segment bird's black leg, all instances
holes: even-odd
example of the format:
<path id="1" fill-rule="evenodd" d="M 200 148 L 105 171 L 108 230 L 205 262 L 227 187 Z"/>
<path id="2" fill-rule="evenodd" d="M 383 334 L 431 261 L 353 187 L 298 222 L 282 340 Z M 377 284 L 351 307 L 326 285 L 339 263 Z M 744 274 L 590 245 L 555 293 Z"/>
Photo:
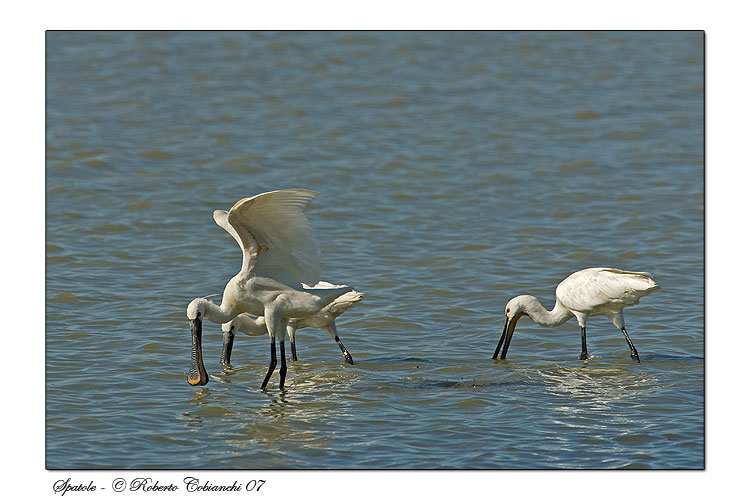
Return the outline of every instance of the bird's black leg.
<path id="1" fill-rule="evenodd" d="M 294 338 L 290 338 L 291 349 L 292 355 L 292 360 L 296 362 L 298 359 L 296 351 L 296 343 Z"/>
<path id="2" fill-rule="evenodd" d="M 341 350 L 344 357 L 347 363 L 354 365 L 354 363 L 352 357 L 346 348 L 337 335 L 333 338 L 338 345 Z"/>
<path id="3" fill-rule="evenodd" d="M 234 328 L 233 326 L 229 332 L 225 332 L 223 335 L 223 346 L 222 350 L 221 361 L 222 365 L 226 366 L 230 366 L 230 361 L 234 338 L 235 337 Z"/>
<path id="4" fill-rule="evenodd" d="M 627 342 L 630 348 L 631 354 L 631 358 L 636 361 L 640 363 L 640 359 L 639 358 L 638 353 L 629 336 L 625 328 L 623 327 L 621 331 L 624 335 Z"/>
<path id="5" fill-rule="evenodd" d="M 279 343 L 280 347 L 280 377 L 279 390 L 283 389 L 286 375 L 287 371 L 286 359 L 285 354 L 285 345 L 283 336 L 282 336 Z"/>
<path id="6" fill-rule="evenodd" d="M 581 335 L 582 349 L 581 353 L 579 357 L 580 360 L 584 360 L 589 359 L 589 356 L 587 352 L 586 334 L 586 330 L 585 326 L 581 326 Z"/>
<path id="7" fill-rule="evenodd" d="M 271 358 L 267 373 L 261 387 L 264 391 L 267 384 L 277 364 L 275 342 L 275 338 L 271 336 Z"/>

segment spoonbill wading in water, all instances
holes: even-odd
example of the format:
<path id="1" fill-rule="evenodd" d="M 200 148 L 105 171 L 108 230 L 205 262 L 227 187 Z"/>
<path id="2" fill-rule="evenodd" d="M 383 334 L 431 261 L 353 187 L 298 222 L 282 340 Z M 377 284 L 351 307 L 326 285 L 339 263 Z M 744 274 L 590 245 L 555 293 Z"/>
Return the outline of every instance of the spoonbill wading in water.
<path id="1" fill-rule="evenodd" d="M 309 222 L 302 212 L 308 201 L 317 196 L 316 192 L 304 189 L 288 189 L 264 193 L 237 201 L 229 211 L 217 210 L 213 213 L 214 221 L 233 236 L 242 249 L 243 257 L 241 270 L 226 284 L 220 306 L 204 298 L 196 298 L 187 306 L 187 316 L 190 321 L 192 337 L 191 361 L 187 379 L 191 385 L 205 385 L 209 379 L 203 363 L 201 342 L 203 318 L 218 323 L 227 323 L 243 312 L 263 317 L 270 337 L 271 357 L 267 373 L 261 386 L 264 390 L 277 364 L 275 338 L 279 337 L 281 362 L 279 389 L 283 388 L 287 369 L 284 348 L 284 331 L 290 318 L 301 318 L 317 314 L 338 297 L 353 290 L 349 286 L 339 286 L 324 288 L 307 288 L 302 285 L 320 282 L 319 247 Z"/>
<path id="2" fill-rule="evenodd" d="M 562 281 L 556 288 L 556 301 L 552 310 L 548 312 L 534 296 L 522 295 L 515 297 L 508 302 L 505 309 L 506 320 L 503 332 L 493 356 L 496 360 L 502 344 L 500 359 L 505 359 L 516 324 L 522 315 L 526 315 L 539 325 L 549 327 L 558 326 L 575 316 L 581 328 L 581 339 L 582 349 L 579 359 L 584 360 L 589 358 L 586 342 L 586 323 L 589 316 L 605 315 L 624 335 L 630 349 L 632 359 L 640 363 L 637 351 L 626 331 L 622 309 L 627 306 L 638 304 L 640 298 L 659 288 L 649 273 L 628 271 L 612 268 L 589 268 L 575 272 Z"/>
<path id="3" fill-rule="evenodd" d="M 307 327 L 316 327 L 325 331 L 338 345 L 347 363 L 354 365 L 352 357 L 338 336 L 334 319 L 355 304 L 362 300 L 363 296 L 360 292 L 352 291 L 341 295 L 315 315 L 297 319 L 290 319 L 286 328 L 290 341 L 293 361 L 298 361 L 296 352 L 295 335 L 297 329 Z M 239 315 L 229 322 L 222 324 L 223 338 L 223 345 L 221 361 L 225 366 L 230 364 L 231 353 L 236 330 L 251 336 L 263 335 L 268 331 L 264 317 L 257 317 L 244 313 Z M 314 288 L 331 288 L 336 286 L 321 280 Z"/>

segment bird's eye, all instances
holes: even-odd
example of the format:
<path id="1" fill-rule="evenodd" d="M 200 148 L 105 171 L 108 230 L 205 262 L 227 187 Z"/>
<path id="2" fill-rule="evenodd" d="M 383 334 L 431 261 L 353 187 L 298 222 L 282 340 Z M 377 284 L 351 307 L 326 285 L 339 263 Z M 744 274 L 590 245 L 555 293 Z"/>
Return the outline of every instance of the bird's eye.
<path id="1" fill-rule="evenodd" d="M 510 308 L 507 308 L 506 313 L 507 314 L 511 313 L 510 312 Z"/>

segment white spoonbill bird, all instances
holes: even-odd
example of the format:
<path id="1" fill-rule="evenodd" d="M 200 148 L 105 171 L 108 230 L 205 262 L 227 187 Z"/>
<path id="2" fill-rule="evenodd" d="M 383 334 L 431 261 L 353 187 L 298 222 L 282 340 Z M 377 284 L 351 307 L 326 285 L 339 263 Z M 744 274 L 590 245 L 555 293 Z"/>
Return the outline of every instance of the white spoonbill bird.
<path id="1" fill-rule="evenodd" d="M 279 388 L 283 388 L 286 374 L 286 364 L 283 333 L 290 318 L 300 318 L 317 314 L 339 296 L 351 291 L 352 287 L 306 288 L 302 285 L 320 282 L 319 247 L 309 222 L 302 212 L 308 201 L 317 196 L 316 192 L 304 189 L 287 189 L 264 193 L 240 200 L 228 211 L 216 210 L 213 215 L 216 222 L 233 236 L 242 249 L 243 257 L 241 270 L 226 284 L 220 306 L 204 298 L 196 298 L 187 306 L 187 316 L 190 321 L 192 336 L 192 354 L 187 380 L 192 385 L 205 385 L 209 379 L 203 364 L 201 342 L 203 318 L 218 323 L 227 323 L 243 312 L 263 317 L 271 340 L 271 360 L 261 388 L 265 389 L 269 379 L 277 364 L 275 338 L 279 337 L 281 362 Z"/>
<path id="2" fill-rule="evenodd" d="M 558 326 L 575 316 L 581 328 L 582 349 L 579 359 L 584 360 L 589 358 L 586 342 L 586 323 L 589 316 L 604 315 L 623 333 L 631 351 L 631 356 L 635 361 L 640 362 L 637 351 L 626 330 L 622 311 L 624 307 L 638 304 L 640 298 L 659 288 L 649 273 L 628 271 L 612 268 L 589 268 L 575 272 L 562 281 L 556 288 L 556 301 L 552 310 L 548 312 L 534 296 L 522 295 L 515 297 L 508 302 L 505 309 L 506 320 L 503 332 L 493 356 L 496 360 L 504 341 L 500 359 L 505 359 L 516 324 L 522 315 L 526 315 L 539 325 L 549 327 Z"/>
<path id="3" fill-rule="evenodd" d="M 354 365 L 353 358 L 338 336 L 334 319 L 340 315 L 363 298 L 363 294 L 356 291 L 350 291 L 338 297 L 316 315 L 290 319 L 287 325 L 287 332 L 291 345 L 293 361 L 297 361 L 295 334 L 297 329 L 307 327 L 316 327 L 325 331 L 338 345 L 347 363 Z M 268 331 L 263 317 L 257 317 L 244 313 L 239 315 L 229 322 L 222 324 L 223 338 L 223 345 L 221 363 L 225 365 L 230 365 L 231 353 L 236 330 L 251 336 L 263 335 Z M 336 286 L 329 283 L 322 281 L 311 288 L 331 288 Z"/>

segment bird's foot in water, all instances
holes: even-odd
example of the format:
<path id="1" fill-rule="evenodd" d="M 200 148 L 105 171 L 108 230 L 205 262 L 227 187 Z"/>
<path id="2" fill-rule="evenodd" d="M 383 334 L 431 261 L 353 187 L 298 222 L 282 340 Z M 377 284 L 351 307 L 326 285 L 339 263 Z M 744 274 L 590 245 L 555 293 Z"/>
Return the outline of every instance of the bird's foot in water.
<path id="1" fill-rule="evenodd" d="M 351 365 L 354 365 L 353 359 L 349 352 L 344 352 L 343 355 L 347 363 Z"/>
<path id="2" fill-rule="evenodd" d="M 639 363 L 640 363 L 640 359 L 638 354 L 637 351 L 633 350 L 632 352 L 631 350 L 631 358 L 635 361 Z"/>
<path id="3" fill-rule="evenodd" d="M 582 352 L 579 356 L 579 360 L 586 360 L 590 359 L 590 357 L 587 352 Z"/>

